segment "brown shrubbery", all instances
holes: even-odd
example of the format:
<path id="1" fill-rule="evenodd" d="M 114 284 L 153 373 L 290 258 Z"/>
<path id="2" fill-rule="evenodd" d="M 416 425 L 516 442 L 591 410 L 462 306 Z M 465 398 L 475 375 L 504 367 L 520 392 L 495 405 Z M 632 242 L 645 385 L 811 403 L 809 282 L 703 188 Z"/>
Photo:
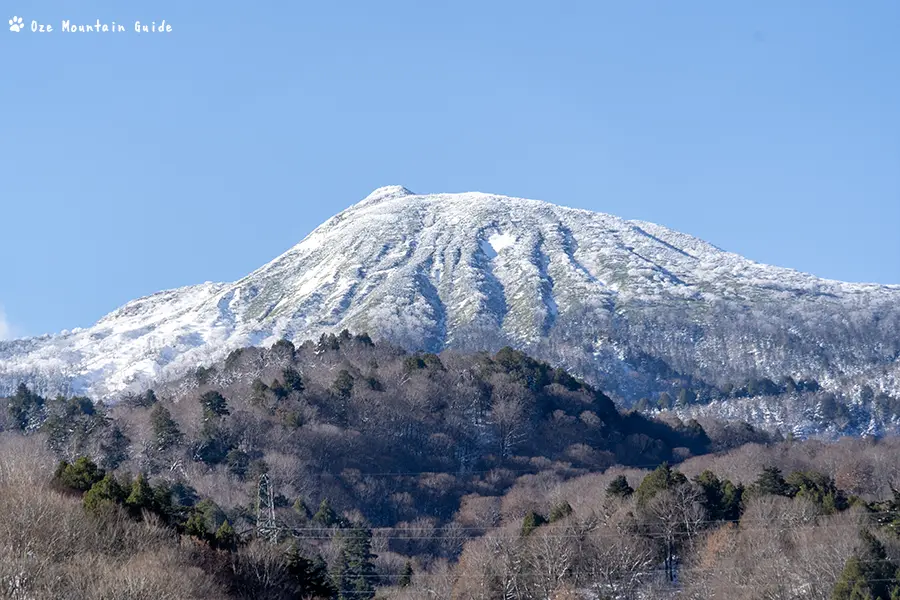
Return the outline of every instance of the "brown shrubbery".
<path id="1" fill-rule="evenodd" d="M 197 549 L 183 546 L 173 531 L 150 521 L 136 522 L 114 505 L 99 515 L 88 514 L 83 508 L 81 498 L 55 490 L 50 485 L 56 463 L 55 458 L 46 448 L 43 438 L 5 434 L 0 441 L 0 587 L 6 596 L 14 598 L 99 599 L 125 598 L 154 600 L 225 597 L 226 593 L 213 576 L 197 566 Z"/>

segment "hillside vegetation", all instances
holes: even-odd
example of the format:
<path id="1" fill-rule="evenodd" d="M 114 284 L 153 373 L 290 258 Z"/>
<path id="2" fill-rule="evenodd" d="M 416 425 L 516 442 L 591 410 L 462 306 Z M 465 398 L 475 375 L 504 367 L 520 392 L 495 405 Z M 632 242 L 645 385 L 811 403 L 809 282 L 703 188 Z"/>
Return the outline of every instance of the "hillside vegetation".
<path id="1" fill-rule="evenodd" d="M 220 363 L 139 395 L 124 395 L 112 407 L 80 397 L 45 398 L 22 386 L 6 401 L 0 481 L 5 508 L 0 519 L 7 540 L 0 584 L 15 598 L 521 598 L 715 598 L 865 598 L 895 598 L 894 573 L 900 558 L 894 525 L 900 522 L 900 498 L 891 490 L 898 477 L 895 441 L 780 442 L 746 425 L 650 418 L 618 411 L 606 395 L 582 381 L 507 347 L 493 354 L 413 353 L 346 332 L 296 346 L 288 342 L 236 351 Z"/>

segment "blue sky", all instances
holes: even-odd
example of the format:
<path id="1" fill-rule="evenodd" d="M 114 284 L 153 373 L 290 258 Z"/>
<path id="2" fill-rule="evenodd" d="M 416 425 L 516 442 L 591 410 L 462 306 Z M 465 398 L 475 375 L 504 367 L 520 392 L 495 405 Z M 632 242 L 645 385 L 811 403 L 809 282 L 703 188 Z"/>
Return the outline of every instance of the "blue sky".
<path id="1" fill-rule="evenodd" d="M 535 198 L 665 224 L 756 260 L 838 279 L 900 284 L 900 3 L 890 0 L 862 2 L 423 2 L 241 2 L 9 0 L 0 21 L 0 51 L 7 60 L 1 78 L 0 191 L 0 308 L 0 336 L 35 334 L 86 325 L 130 299 L 166 288 L 241 277 L 295 244 L 318 224 L 381 185 L 402 184 L 416 192 L 483 191 Z M 128 33 L 82 34 L 59 32 L 60 22 L 91 23 L 97 20 L 126 24 Z M 171 34 L 134 34 L 133 23 L 166 19 L 174 28 Z M 10 33 L 4 23 L 14 15 L 24 16 L 26 31 Z M 58 30 L 48 35 L 30 32 L 33 18 Z"/>

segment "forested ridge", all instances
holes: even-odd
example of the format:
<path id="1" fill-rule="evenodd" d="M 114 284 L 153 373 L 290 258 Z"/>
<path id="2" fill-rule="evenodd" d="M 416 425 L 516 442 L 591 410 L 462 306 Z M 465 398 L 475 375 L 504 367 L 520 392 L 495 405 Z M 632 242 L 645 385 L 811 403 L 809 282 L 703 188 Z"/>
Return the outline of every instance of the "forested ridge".
<path id="1" fill-rule="evenodd" d="M 843 440 L 833 444 L 778 439 L 745 425 L 620 413 L 605 394 L 582 381 L 507 347 L 495 353 L 411 353 L 346 332 L 296 346 L 289 342 L 235 351 L 223 362 L 147 392 L 126 395 L 110 406 L 81 397 L 45 398 L 22 386 L 5 402 L 0 471 L 0 530 L 8 541 L 0 558 L 0 594 L 17 598 L 603 598 L 898 598 L 895 576 L 900 562 L 900 496 L 891 485 L 900 482 L 896 440 Z"/>

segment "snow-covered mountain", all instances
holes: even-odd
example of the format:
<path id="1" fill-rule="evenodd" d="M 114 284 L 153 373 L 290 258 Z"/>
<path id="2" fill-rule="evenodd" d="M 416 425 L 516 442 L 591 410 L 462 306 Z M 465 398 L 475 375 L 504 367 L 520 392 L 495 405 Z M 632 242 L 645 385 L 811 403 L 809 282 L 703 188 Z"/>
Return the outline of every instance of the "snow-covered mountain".
<path id="1" fill-rule="evenodd" d="M 416 195 L 401 186 L 378 188 L 363 201 L 334 216 L 283 255 L 237 282 L 205 284 L 162 292 L 126 304 L 91 327 L 60 334 L 0 343 L 0 396 L 22 380 L 47 393 L 61 391 L 108 399 L 125 389 L 176 376 L 223 357 L 236 347 L 273 343 L 282 337 L 299 341 L 346 328 L 415 349 L 493 349 L 509 344 L 553 363 L 566 365 L 626 401 L 660 390 L 659 373 L 675 371 L 715 384 L 759 377 L 815 378 L 824 386 L 849 386 L 867 380 L 877 391 L 900 392 L 900 286 L 853 284 L 825 280 L 792 270 L 759 264 L 687 235 L 657 225 L 530 200 L 478 193 Z"/>

